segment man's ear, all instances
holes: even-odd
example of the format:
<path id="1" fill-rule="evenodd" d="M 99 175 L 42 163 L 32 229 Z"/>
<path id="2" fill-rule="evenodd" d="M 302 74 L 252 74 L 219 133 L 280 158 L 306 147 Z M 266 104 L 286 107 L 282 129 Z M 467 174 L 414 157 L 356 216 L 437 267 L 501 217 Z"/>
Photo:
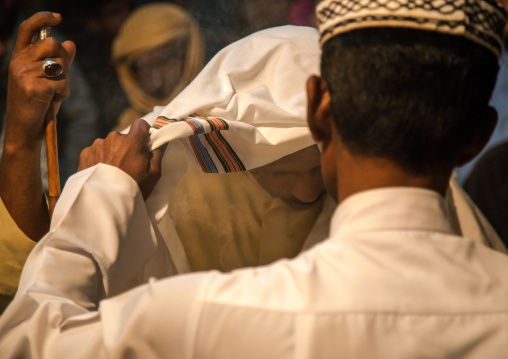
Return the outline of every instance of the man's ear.
<path id="1" fill-rule="evenodd" d="M 462 155 L 459 159 L 457 166 L 462 166 L 469 162 L 479 154 L 484 148 L 487 144 L 491 137 L 497 123 L 498 119 L 498 115 L 496 110 L 492 107 L 488 106 L 484 116 L 482 120 L 482 125 L 477 127 L 478 128 L 474 137 L 470 144 L 466 147 Z"/>
<path id="2" fill-rule="evenodd" d="M 312 74 L 307 81 L 307 98 L 308 102 L 307 117 L 309 127 L 313 137 L 317 142 L 321 142 L 325 145 L 330 142 L 333 128 L 333 122 L 330 109 L 330 95 L 327 83 L 320 77 Z"/>

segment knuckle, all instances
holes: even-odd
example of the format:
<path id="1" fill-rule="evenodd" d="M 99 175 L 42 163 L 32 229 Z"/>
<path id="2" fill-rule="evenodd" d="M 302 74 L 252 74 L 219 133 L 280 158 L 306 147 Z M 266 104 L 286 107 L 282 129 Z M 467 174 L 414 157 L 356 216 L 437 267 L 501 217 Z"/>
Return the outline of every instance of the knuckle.
<path id="1" fill-rule="evenodd" d="M 60 56 L 59 46 L 60 47 L 59 41 L 52 37 L 49 37 L 39 42 L 34 45 L 34 49 L 37 51 L 37 55 L 39 59 L 46 58 L 52 58 L 54 59 Z"/>
<path id="2" fill-rule="evenodd" d="M 98 139 L 95 139 L 92 145 L 93 146 L 97 147 L 98 146 L 103 145 L 101 144 L 105 141 L 104 140 L 100 138 L 96 138 Z M 91 147 L 86 148 L 90 150 L 91 150 Z"/>
<path id="3" fill-rule="evenodd" d="M 22 22 L 19 27 L 20 31 L 24 31 L 29 28 L 31 27 L 32 20 L 33 19 L 29 18 L 23 21 Z"/>
<path id="4" fill-rule="evenodd" d="M 146 128 L 147 124 L 148 125 L 146 121 L 141 118 L 136 119 L 135 121 L 139 127 L 140 126 L 142 128 Z"/>
<path id="5" fill-rule="evenodd" d="M 117 131 L 112 131 L 107 135 L 106 140 L 109 142 L 113 142 L 117 141 L 123 137 L 124 136 Z"/>
<path id="6" fill-rule="evenodd" d="M 58 51 L 61 46 L 58 40 L 53 37 L 49 37 L 44 40 L 44 46 L 49 50 L 54 52 L 58 52 Z"/>
<path id="7" fill-rule="evenodd" d="M 31 82 L 29 82 L 24 85 L 24 91 L 26 95 L 30 98 L 33 98 L 37 96 L 39 92 L 39 88 L 33 83 Z"/>
<path id="8" fill-rule="evenodd" d="M 62 101 L 69 97 L 71 92 L 68 84 L 66 80 L 58 81 L 55 93 L 55 99 L 59 101 Z"/>
<path id="9" fill-rule="evenodd" d="M 91 147 L 86 147 L 88 148 L 84 148 L 81 152 L 79 157 L 80 161 L 84 160 L 87 156 L 88 152 L 89 154 L 90 148 Z"/>
<path id="10" fill-rule="evenodd" d="M 16 79 L 17 78 L 23 78 L 23 75 L 26 71 L 26 64 L 17 57 L 12 56 L 8 69 L 9 75 L 9 77 Z"/>
<path id="11" fill-rule="evenodd" d="M 90 147 L 87 147 L 81 151 L 79 159 L 80 159 L 80 162 L 86 161 L 91 155 L 93 152 L 92 146 L 88 146 Z"/>

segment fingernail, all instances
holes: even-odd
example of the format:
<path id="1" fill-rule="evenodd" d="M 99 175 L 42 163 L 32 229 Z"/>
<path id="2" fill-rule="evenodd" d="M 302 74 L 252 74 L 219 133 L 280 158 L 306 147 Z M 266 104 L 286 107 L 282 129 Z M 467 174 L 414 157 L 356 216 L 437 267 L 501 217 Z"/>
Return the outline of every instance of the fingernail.
<path id="1" fill-rule="evenodd" d="M 59 13 L 52 13 L 53 17 L 58 18 L 61 16 Z"/>

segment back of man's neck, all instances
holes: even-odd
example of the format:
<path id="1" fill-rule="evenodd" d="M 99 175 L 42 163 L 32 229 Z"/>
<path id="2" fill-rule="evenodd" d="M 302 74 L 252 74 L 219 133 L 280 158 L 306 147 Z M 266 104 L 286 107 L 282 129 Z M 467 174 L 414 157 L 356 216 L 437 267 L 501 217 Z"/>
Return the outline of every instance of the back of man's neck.
<path id="1" fill-rule="evenodd" d="M 339 202 L 352 195 L 359 192 L 374 189 L 389 187 L 412 187 L 423 188 L 435 191 L 444 196 L 448 185 L 451 172 L 447 173 L 436 173 L 421 175 L 416 175 L 411 173 L 392 161 L 383 158 L 371 157 L 352 156 L 349 152 L 345 151 L 337 159 L 337 190 Z"/>

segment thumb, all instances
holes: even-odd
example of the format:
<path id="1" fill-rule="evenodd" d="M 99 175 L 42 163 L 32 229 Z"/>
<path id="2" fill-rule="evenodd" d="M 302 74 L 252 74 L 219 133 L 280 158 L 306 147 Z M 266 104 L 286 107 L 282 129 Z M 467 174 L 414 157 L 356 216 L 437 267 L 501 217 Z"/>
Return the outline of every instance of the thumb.
<path id="1" fill-rule="evenodd" d="M 69 55 L 69 66 L 71 65 L 75 57 L 76 53 L 76 45 L 71 41 L 66 41 L 61 44 Z"/>
<path id="2" fill-rule="evenodd" d="M 161 177 L 161 164 L 167 145 L 166 144 L 152 151 L 152 157 L 150 161 L 150 168 L 148 176 L 144 179 L 140 185 L 140 188 L 144 199 L 146 200 L 150 195 Z"/>
<path id="3" fill-rule="evenodd" d="M 167 147 L 167 144 L 164 145 L 152 151 L 153 156 L 150 162 L 150 168 L 160 173 L 161 169 L 161 164 L 165 151 Z"/>

